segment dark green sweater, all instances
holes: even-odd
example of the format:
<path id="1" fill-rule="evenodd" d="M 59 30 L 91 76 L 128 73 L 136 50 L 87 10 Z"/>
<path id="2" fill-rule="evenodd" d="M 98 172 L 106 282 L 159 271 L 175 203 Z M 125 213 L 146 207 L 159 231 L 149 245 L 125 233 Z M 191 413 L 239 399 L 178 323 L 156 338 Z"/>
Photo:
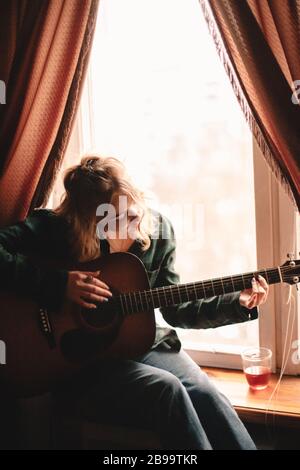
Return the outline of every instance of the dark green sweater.
<path id="1" fill-rule="evenodd" d="M 39 267 L 28 257 L 28 253 L 34 253 L 39 256 L 56 259 L 68 259 L 70 255 L 70 250 L 68 233 L 69 227 L 66 221 L 49 210 L 37 210 L 24 221 L 12 226 L 0 230 L 0 289 L 21 294 L 25 293 L 35 299 L 40 306 L 52 309 L 59 309 L 64 299 L 68 274 L 66 270 L 52 269 L 47 269 Z M 239 292 L 206 299 L 186 302 L 178 305 L 165 307 L 160 309 L 161 313 L 168 324 L 174 327 L 189 328 L 211 328 L 245 321 L 249 319 L 257 318 L 257 308 L 249 310 L 239 305 Z M 129 250 L 140 258 L 143 262 L 148 274 L 151 287 L 156 287 L 180 283 L 179 276 L 174 268 L 176 246 L 173 227 L 168 218 L 153 210 L 153 215 L 159 219 L 159 237 L 152 237 L 150 248 L 146 251 L 142 251 L 139 241 L 135 241 Z M 159 347 L 180 349 L 180 342 L 175 331 L 170 328 L 157 327 L 156 339 L 152 347 L 161 346 Z M 101 251 L 109 251 L 108 244 L 105 239 L 101 244 Z"/>

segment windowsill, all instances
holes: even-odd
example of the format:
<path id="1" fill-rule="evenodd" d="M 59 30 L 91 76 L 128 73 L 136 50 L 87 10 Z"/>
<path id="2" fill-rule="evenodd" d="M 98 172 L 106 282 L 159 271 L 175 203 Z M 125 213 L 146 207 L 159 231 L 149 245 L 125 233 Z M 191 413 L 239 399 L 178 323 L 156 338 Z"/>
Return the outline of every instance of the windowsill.
<path id="1" fill-rule="evenodd" d="M 257 391 L 253 391 L 249 388 L 245 378 L 243 372 L 217 368 L 205 367 L 203 369 L 219 390 L 227 396 L 236 410 L 242 420 L 249 423 L 265 423 L 278 425 L 287 427 L 300 428 L 300 402 L 299 398 L 300 390 L 300 377 L 290 376 L 284 376 L 278 389 L 270 402 L 270 398 L 278 380 L 278 374 L 272 374 L 271 380 L 269 385 L 265 390 Z"/>
<path id="2" fill-rule="evenodd" d="M 238 355 L 240 358 L 241 353 L 246 347 L 242 345 L 238 345 L 219 343 L 201 343 L 194 341 L 190 341 L 183 339 L 181 339 L 182 346 L 184 350 L 191 351 L 197 351 L 201 353 L 225 354 L 227 355 L 231 354 Z"/>

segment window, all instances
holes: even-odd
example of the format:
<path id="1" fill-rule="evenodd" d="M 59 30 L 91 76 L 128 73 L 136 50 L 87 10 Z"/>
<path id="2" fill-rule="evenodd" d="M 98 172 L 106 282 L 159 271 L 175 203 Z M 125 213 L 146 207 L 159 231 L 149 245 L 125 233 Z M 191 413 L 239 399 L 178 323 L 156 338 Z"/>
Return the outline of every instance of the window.
<path id="1" fill-rule="evenodd" d="M 260 239 L 256 232 L 256 222 L 260 208 L 255 186 L 252 138 L 210 37 L 197 0 L 102 0 L 88 74 L 77 121 L 64 166 L 76 163 L 80 153 L 94 149 L 104 155 L 113 155 L 123 160 L 136 182 L 147 191 L 150 205 L 160 210 L 171 219 L 175 227 L 178 248 L 176 266 L 183 282 L 205 279 L 256 270 Z M 260 335 L 258 320 L 211 330 L 178 330 L 184 346 L 199 358 L 198 351 L 203 351 L 199 360 L 207 364 L 240 366 L 239 354 L 241 347 L 258 344 Z M 59 181 L 52 196 L 52 203 L 56 204 L 61 191 L 61 181 Z"/>

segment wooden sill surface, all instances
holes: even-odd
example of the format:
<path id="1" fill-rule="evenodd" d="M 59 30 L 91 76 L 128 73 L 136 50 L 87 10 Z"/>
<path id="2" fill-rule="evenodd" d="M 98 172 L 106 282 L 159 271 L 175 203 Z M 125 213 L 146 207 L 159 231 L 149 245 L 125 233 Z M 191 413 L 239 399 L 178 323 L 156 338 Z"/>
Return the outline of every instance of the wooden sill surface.
<path id="1" fill-rule="evenodd" d="M 300 428 L 300 377 L 289 376 L 285 376 L 282 380 L 272 399 L 270 399 L 279 377 L 277 374 L 272 374 L 269 386 L 265 390 L 257 391 L 251 390 L 242 371 L 203 367 L 203 369 L 221 392 L 228 397 L 234 407 L 239 415 L 244 421 L 256 423 L 270 423 L 275 419 L 277 424 L 284 426 Z"/>

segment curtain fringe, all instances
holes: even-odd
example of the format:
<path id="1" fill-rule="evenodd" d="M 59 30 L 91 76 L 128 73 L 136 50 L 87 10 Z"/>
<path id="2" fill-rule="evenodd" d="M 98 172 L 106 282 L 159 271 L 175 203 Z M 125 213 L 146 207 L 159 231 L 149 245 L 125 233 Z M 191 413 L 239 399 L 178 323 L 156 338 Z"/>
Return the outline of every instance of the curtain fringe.
<path id="1" fill-rule="evenodd" d="M 217 52 L 227 74 L 236 97 L 251 131 L 263 155 L 275 177 L 279 181 L 297 209 L 297 203 L 289 182 L 280 165 L 275 156 L 276 152 L 272 151 L 260 125 L 255 117 L 247 99 L 247 95 L 243 87 L 236 71 L 227 51 L 226 46 L 219 29 L 213 12 L 207 0 L 199 0 L 200 5 L 211 36 L 217 49 Z"/>

